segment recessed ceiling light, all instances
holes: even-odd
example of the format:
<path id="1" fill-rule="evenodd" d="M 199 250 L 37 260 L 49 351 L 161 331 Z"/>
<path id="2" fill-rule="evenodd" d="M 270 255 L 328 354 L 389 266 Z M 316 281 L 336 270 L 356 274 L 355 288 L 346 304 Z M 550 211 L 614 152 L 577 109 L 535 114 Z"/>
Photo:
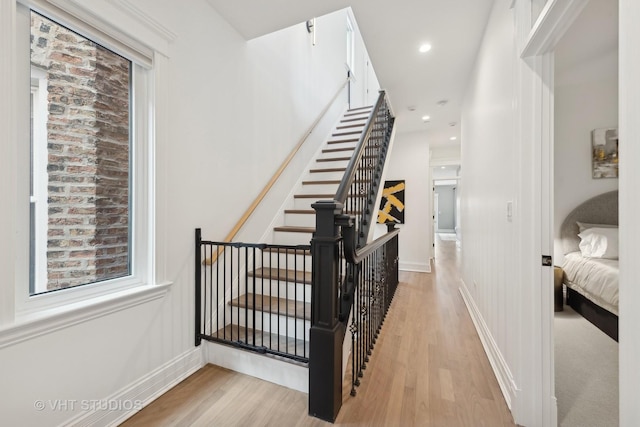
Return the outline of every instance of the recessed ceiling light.
<path id="1" fill-rule="evenodd" d="M 455 140 L 458 138 L 456 136 L 452 136 L 451 138 L 450 136 L 450 140 L 454 141 Z"/>
<path id="2" fill-rule="evenodd" d="M 423 117 L 422 115 L 422 120 L 425 121 L 425 122 L 430 120 L 430 116 L 428 115 L 424 115 Z"/>
<path id="3" fill-rule="evenodd" d="M 412 105 L 409 105 L 407 108 L 408 110 L 412 112 L 416 110 L 416 106 Z"/>
<path id="4" fill-rule="evenodd" d="M 430 44 L 426 43 L 424 44 L 422 44 L 419 48 L 419 52 L 421 53 L 425 53 L 431 50 L 432 46 Z"/>
<path id="5" fill-rule="evenodd" d="M 441 166 L 441 169 L 446 169 L 446 167 L 445 166 Z"/>
<path id="6" fill-rule="evenodd" d="M 448 100 L 446 99 L 444 99 L 439 101 L 435 104 L 441 107 L 444 107 L 448 102 Z"/>

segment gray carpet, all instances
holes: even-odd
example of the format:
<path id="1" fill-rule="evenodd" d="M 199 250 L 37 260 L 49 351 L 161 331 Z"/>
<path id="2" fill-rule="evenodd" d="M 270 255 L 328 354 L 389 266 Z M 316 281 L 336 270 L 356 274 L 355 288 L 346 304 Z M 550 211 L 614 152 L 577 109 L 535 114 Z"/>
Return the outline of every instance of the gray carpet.
<path id="1" fill-rule="evenodd" d="M 611 427 L 619 425 L 618 400 L 618 344 L 565 304 L 564 311 L 555 313 L 555 374 L 556 394 L 558 405 L 558 427 Z"/>

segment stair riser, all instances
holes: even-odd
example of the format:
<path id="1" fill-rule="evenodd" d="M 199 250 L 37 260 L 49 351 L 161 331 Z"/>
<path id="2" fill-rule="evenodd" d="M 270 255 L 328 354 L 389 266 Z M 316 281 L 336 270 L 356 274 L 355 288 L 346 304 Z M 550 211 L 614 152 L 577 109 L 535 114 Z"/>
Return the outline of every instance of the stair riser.
<path id="1" fill-rule="evenodd" d="M 267 295 L 292 300 L 310 302 L 311 298 L 311 285 L 306 283 L 297 283 L 289 282 L 283 279 L 279 281 L 275 279 L 255 277 L 255 283 L 252 276 L 248 276 L 248 283 L 242 278 L 239 289 L 234 291 L 233 296 L 234 297 L 248 293 L 253 293 L 257 295 Z M 311 271 L 311 263 L 306 264 L 307 271 Z M 288 266 L 292 270 L 295 266 L 292 264 Z M 301 264 L 297 266 L 301 271 L 303 267 Z M 284 263 L 280 266 L 284 269 L 286 267 Z"/>
<path id="2" fill-rule="evenodd" d="M 350 142 L 345 142 L 333 143 L 327 144 L 324 148 L 328 149 L 349 148 L 352 154 L 355 149 L 357 142 L 352 141 Z M 322 156 L 330 156 L 337 157 L 335 153 L 343 153 L 341 152 L 331 152 L 327 153 L 323 153 Z M 337 141 L 343 138 L 333 138 L 329 141 Z"/>
<path id="3" fill-rule="evenodd" d="M 349 160 L 341 160 L 337 161 L 316 161 L 313 167 L 314 169 L 333 168 L 345 168 L 349 165 Z M 336 156 L 331 157 L 335 159 Z"/>
<path id="4" fill-rule="evenodd" d="M 290 226 L 311 227 L 315 227 L 316 216 L 311 214 L 285 214 L 285 225 Z"/>
<path id="5" fill-rule="evenodd" d="M 237 312 L 234 306 L 234 318 L 233 323 L 260 331 L 268 332 L 293 338 L 309 340 L 310 320 L 297 319 L 283 315 L 271 314 L 258 311 L 256 313 L 254 326 L 253 311 L 240 308 Z"/>
<path id="6" fill-rule="evenodd" d="M 338 184 L 314 184 L 310 185 L 303 185 L 301 189 L 296 194 L 335 194 L 338 188 Z"/>
<path id="7" fill-rule="evenodd" d="M 312 233 L 304 233 L 290 232 L 274 231 L 274 240 L 275 244 L 286 245 L 306 245 L 310 244 Z M 310 207 L 307 205 L 307 209 Z"/>
<path id="8" fill-rule="evenodd" d="M 304 180 L 341 180 L 344 175 L 345 171 L 333 171 L 331 172 L 320 172 L 308 173 Z M 325 169 L 323 168 L 318 168 L 314 167 L 313 169 Z"/>
<path id="9" fill-rule="evenodd" d="M 257 295 L 264 295 L 288 299 L 297 301 L 311 303 L 311 295 L 312 289 L 310 284 L 281 282 L 274 280 L 269 280 L 265 279 L 264 283 L 258 282 L 255 289 L 250 290 Z"/>

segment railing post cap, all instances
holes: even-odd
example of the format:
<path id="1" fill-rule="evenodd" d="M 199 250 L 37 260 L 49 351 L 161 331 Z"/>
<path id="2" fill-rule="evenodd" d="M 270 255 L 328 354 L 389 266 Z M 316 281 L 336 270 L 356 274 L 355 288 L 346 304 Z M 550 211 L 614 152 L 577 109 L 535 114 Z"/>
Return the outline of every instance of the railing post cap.
<path id="1" fill-rule="evenodd" d="M 343 204 L 335 200 L 319 200 L 312 204 L 311 207 L 317 211 L 320 210 L 338 210 L 342 211 L 343 205 Z"/>

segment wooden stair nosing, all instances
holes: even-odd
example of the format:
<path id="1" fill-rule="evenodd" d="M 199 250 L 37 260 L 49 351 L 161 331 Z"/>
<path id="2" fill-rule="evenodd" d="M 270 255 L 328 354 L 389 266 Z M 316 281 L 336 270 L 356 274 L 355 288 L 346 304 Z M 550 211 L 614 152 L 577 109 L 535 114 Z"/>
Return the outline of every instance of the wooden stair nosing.
<path id="1" fill-rule="evenodd" d="M 344 136 L 360 134 L 363 132 L 361 131 L 352 131 L 348 132 L 334 133 L 332 135 L 333 137 Z"/>
<path id="2" fill-rule="evenodd" d="M 303 233 L 309 233 L 311 234 L 315 232 L 315 227 L 311 227 L 291 226 L 276 226 L 278 227 L 274 227 L 274 231 L 284 232 Z"/>
<path id="3" fill-rule="evenodd" d="M 339 140 L 333 140 L 327 141 L 327 144 L 340 144 L 345 143 L 358 142 L 359 140 L 359 138 L 347 138 L 349 139 Z"/>
<path id="4" fill-rule="evenodd" d="M 339 126 L 336 127 L 337 130 L 344 129 L 356 128 L 360 128 L 364 127 L 365 123 L 360 123 L 362 124 L 350 124 Z"/>
<path id="5" fill-rule="evenodd" d="M 373 107 L 373 105 L 367 105 L 369 106 L 365 106 L 353 108 L 348 109 L 347 112 L 351 112 L 361 110 L 371 110 Z"/>
<path id="6" fill-rule="evenodd" d="M 311 284 L 312 276 L 311 272 L 304 272 L 296 270 L 291 270 L 261 267 L 248 273 L 249 276 L 253 277 L 290 282 L 291 283 Z"/>
<path id="7" fill-rule="evenodd" d="M 343 161 L 347 161 L 351 160 L 351 157 L 336 157 L 334 158 L 320 158 L 315 160 L 318 162 L 324 162 Z"/>
<path id="8" fill-rule="evenodd" d="M 309 214 L 313 215 L 317 212 L 314 210 L 294 209 L 289 209 L 284 211 L 285 214 Z M 358 215 L 362 212 L 358 211 L 347 211 L 345 213 L 354 215 Z"/>
<path id="9" fill-rule="evenodd" d="M 311 173 L 315 173 L 334 172 L 342 172 L 346 171 L 346 168 L 327 168 L 325 169 L 312 169 L 308 171 Z"/>
<path id="10" fill-rule="evenodd" d="M 341 180 L 315 180 L 311 181 L 303 181 L 302 183 L 303 187 L 305 185 L 329 185 L 340 184 Z"/>
<path id="11" fill-rule="evenodd" d="M 282 248 L 276 247 L 268 247 L 264 249 L 263 248 L 263 252 L 276 253 L 282 255 L 294 255 L 307 256 L 311 254 L 310 250 L 308 249 L 303 250 L 301 249 Z"/>
<path id="12" fill-rule="evenodd" d="M 230 301 L 229 305 L 242 308 L 259 311 L 265 313 L 274 314 L 279 313 L 284 316 L 304 320 L 310 320 L 311 316 L 311 304 L 301 301 L 297 301 L 279 297 L 250 293 L 246 293 Z"/>
<path id="13" fill-rule="evenodd" d="M 366 116 L 361 117 L 351 118 L 341 120 L 340 123 L 345 123 L 359 121 L 367 121 L 365 120 L 369 117 Z"/>
<path id="14" fill-rule="evenodd" d="M 322 153 L 333 153 L 337 152 L 354 151 L 355 149 L 355 147 L 345 147 L 343 148 L 325 149 L 322 150 Z"/>

